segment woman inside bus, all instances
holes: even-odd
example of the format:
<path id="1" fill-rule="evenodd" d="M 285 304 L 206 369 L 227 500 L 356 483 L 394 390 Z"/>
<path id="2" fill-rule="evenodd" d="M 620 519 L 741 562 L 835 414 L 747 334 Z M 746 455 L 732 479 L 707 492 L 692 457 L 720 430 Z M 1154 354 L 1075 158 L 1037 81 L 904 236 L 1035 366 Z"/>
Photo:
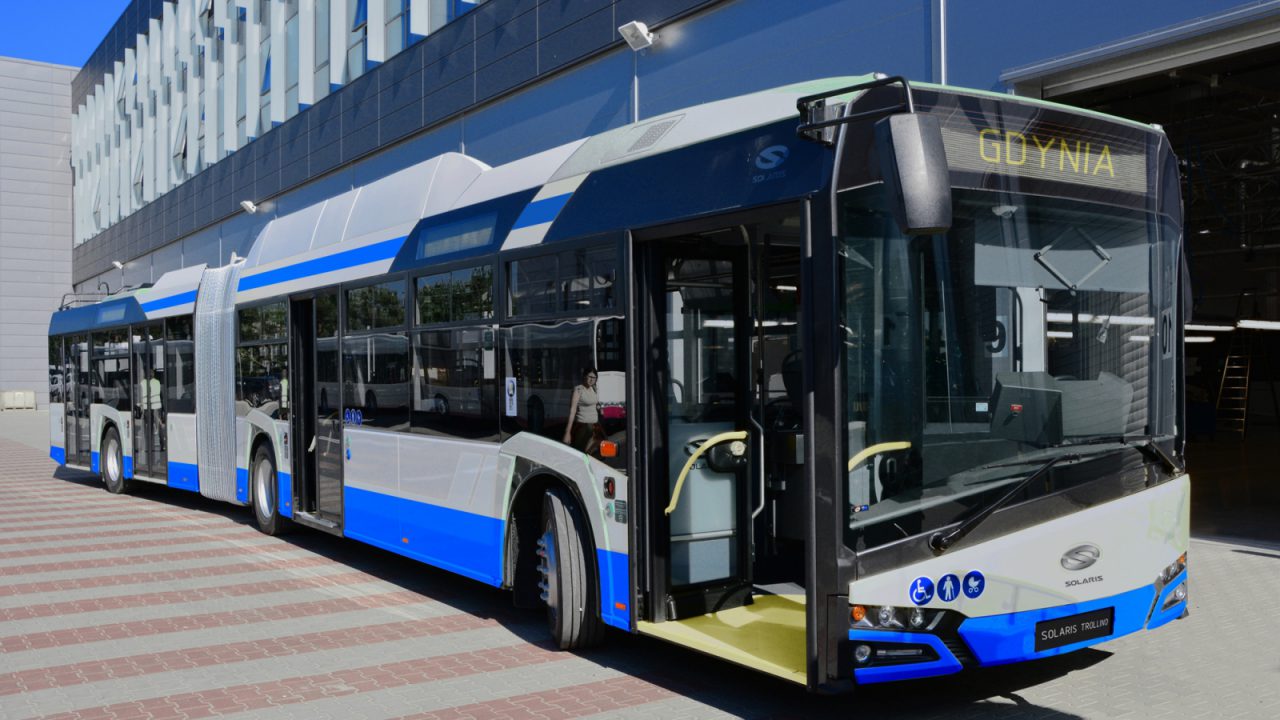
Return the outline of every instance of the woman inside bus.
<path id="1" fill-rule="evenodd" d="M 574 388 L 569 410 L 568 418 L 563 441 L 587 454 L 592 454 L 597 448 L 604 434 L 599 422 L 599 401 L 597 389 L 597 372 L 594 367 L 583 368 L 581 384 Z"/>

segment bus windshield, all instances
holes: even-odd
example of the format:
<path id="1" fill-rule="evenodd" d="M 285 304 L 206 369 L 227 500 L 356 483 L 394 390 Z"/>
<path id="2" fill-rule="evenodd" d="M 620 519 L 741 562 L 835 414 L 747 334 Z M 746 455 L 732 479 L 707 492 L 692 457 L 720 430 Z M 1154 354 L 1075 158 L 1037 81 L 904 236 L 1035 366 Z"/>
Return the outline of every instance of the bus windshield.
<path id="1" fill-rule="evenodd" d="M 1173 401 L 1159 399 L 1153 372 L 1161 351 L 1172 354 L 1171 292 L 1152 295 L 1161 260 L 1155 216 L 1142 211 L 1069 199 L 955 188 L 952 229 L 943 235 L 905 237 L 898 232 L 880 185 L 842 192 L 839 202 L 840 235 L 838 239 L 843 291 L 841 327 L 844 349 L 844 406 L 848 457 L 882 443 L 910 443 L 910 448 L 865 453 L 846 476 L 846 523 L 853 547 L 866 547 L 961 520 L 968 510 L 992 499 L 1035 468 L 1033 464 L 1083 444 L 1170 431 L 1172 423 L 1161 415 Z M 877 522 L 893 527 L 891 532 L 868 532 Z"/>

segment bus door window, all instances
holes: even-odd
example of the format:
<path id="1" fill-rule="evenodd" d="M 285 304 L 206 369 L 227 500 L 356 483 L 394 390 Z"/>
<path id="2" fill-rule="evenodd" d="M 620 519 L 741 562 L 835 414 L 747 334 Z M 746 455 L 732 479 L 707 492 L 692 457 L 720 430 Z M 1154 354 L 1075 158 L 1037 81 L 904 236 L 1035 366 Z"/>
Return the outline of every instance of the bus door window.
<path id="1" fill-rule="evenodd" d="M 132 336 L 134 387 L 134 462 L 136 471 L 162 475 L 165 466 L 164 457 L 166 437 L 163 376 L 164 372 L 163 325 L 157 324 L 152 326 L 134 327 Z"/>
<path id="2" fill-rule="evenodd" d="M 93 334 L 92 363 L 91 371 L 94 402 L 104 404 L 121 411 L 131 411 L 131 384 L 129 351 L 130 353 L 129 334 L 126 329 L 115 329 Z"/>
<path id="3" fill-rule="evenodd" d="M 287 341 L 286 305 L 283 300 L 264 305 L 238 310 L 238 343 L 236 369 L 236 387 L 237 415 L 244 416 L 251 410 L 259 410 L 274 419 L 288 420 L 288 379 L 289 375 Z"/>
<path id="4" fill-rule="evenodd" d="M 64 346 L 63 376 L 66 387 L 64 394 L 67 404 L 67 456 L 69 461 L 87 465 L 89 457 L 89 415 L 90 393 L 88 379 L 90 362 L 86 335 L 67 336 Z"/>

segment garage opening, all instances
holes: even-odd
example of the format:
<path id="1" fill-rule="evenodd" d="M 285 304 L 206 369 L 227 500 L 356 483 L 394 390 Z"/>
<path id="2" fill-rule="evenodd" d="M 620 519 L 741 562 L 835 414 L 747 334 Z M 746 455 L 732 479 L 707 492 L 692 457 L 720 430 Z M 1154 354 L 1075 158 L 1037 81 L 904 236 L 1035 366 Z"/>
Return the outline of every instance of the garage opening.
<path id="1" fill-rule="evenodd" d="M 1200 534 L 1233 536 L 1280 542 L 1280 476 L 1275 467 L 1280 439 L 1280 157 L 1280 41 L 1207 58 L 1188 49 L 1209 43 L 1201 36 L 1143 53 L 1143 60 L 1121 73 L 1114 55 L 1106 61 L 1107 72 L 1080 68 L 1035 80 L 1010 78 L 1024 95 L 1029 88 L 1051 100 L 1163 126 L 1181 162 L 1187 248 L 1194 299 L 1193 320 L 1187 327 L 1187 373 L 1188 459 L 1193 481 L 1192 529 Z M 1202 58 L 1179 66 L 1176 57 Z M 1160 71 L 1142 74 L 1140 67 L 1160 67 Z"/>

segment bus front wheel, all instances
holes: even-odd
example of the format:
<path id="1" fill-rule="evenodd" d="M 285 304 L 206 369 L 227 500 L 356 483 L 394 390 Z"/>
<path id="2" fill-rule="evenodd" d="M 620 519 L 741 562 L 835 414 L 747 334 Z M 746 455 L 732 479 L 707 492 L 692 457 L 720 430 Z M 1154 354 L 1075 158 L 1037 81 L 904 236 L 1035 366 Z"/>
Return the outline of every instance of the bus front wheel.
<path id="1" fill-rule="evenodd" d="M 113 426 L 109 426 L 103 436 L 102 445 L 102 452 L 100 458 L 100 472 L 104 485 L 108 492 L 115 494 L 121 494 L 129 490 L 129 484 L 123 475 L 123 467 L 122 446 L 117 429 Z"/>
<path id="2" fill-rule="evenodd" d="M 541 596 L 547 607 L 548 624 L 553 638 L 559 648 L 569 650 L 589 647 L 600 643 L 603 633 L 603 625 L 597 611 L 598 603 L 588 562 L 590 556 L 585 542 L 587 528 L 584 520 L 571 496 L 563 488 L 553 487 L 546 491 L 543 509 L 543 532 L 537 543 Z"/>

